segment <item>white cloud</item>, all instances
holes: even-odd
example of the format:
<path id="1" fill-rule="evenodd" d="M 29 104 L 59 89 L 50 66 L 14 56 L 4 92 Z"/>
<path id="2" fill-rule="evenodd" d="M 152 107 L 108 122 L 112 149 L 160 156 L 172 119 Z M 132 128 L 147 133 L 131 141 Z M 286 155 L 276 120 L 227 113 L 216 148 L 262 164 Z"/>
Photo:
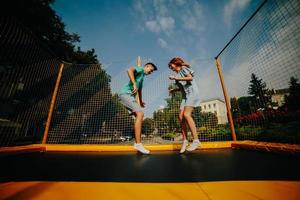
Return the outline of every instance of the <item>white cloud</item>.
<path id="1" fill-rule="evenodd" d="M 218 97 L 222 98 L 222 92 L 219 81 L 216 68 L 213 63 L 213 59 L 208 61 L 203 62 L 201 61 L 197 62 L 193 61 L 192 66 L 195 71 L 195 79 L 197 82 L 199 88 L 201 101 L 209 99 Z"/>
<path id="2" fill-rule="evenodd" d="M 171 17 L 158 17 L 157 20 L 146 21 L 146 23 L 145 24 L 148 30 L 155 33 L 160 33 L 161 31 L 168 35 L 171 33 L 175 25 L 175 20 Z"/>
<path id="3" fill-rule="evenodd" d="M 135 1 L 134 8 L 135 10 L 138 14 L 139 20 L 142 21 L 143 27 L 144 25 L 148 31 L 155 33 L 163 33 L 167 35 L 171 34 L 175 26 L 175 19 L 170 15 L 173 13 L 169 13 L 170 8 L 166 7 L 169 2 L 169 1 L 162 0 L 146 1 L 138 0 L 140 1 Z"/>
<path id="4" fill-rule="evenodd" d="M 165 48 L 169 47 L 168 46 L 167 42 L 161 38 L 160 39 L 159 37 L 158 42 L 160 46 L 160 47 Z"/>
<path id="5" fill-rule="evenodd" d="M 250 1 L 251 0 L 230 0 L 228 4 L 225 5 L 224 10 L 224 20 L 225 24 L 229 27 L 231 26 L 231 22 L 234 15 L 235 14 L 243 10 L 247 6 Z"/>
<path id="6" fill-rule="evenodd" d="M 143 15 L 145 14 L 145 10 L 141 1 L 135 1 L 134 6 L 135 10 L 139 12 Z"/>
<path id="7" fill-rule="evenodd" d="M 175 20 L 171 17 L 161 17 L 159 18 L 158 19 L 158 20 L 162 30 L 167 31 L 172 30 L 174 28 Z"/>
<path id="8" fill-rule="evenodd" d="M 186 0 L 176 0 L 175 3 L 179 6 L 181 6 L 185 4 L 186 2 Z"/>
<path id="9" fill-rule="evenodd" d="M 205 28 L 204 18 L 202 5 L 199 3 L 195 1 L 191 6 L 189 9 L 189 12 L 186 12 L 182 13 L 181 17 L 182 23 L 183 21 L 183 26 L 186 30 L 200 32 L 204 30 Z"/>
<path id="10" fill-rule="evenodd" d="M 146 21 L 145 26 L 146 24 L 147 29 L 151 31 L 152 32 L 159 33 L 161 29 L 159 23 L 158 25 L 157 21 L 151 20 L 153 21 Z"/>
<path id="11" fill-rule="evenodd" d="M 280 7 L 272 12 L 266 17 L 252 24 L 253 27 L 245 27 L 252 30 L 250 35 L 247 31 L 241 33 L 241 37 L 244 40 L 236 40 L 236 43 L 232 44 L 237 49 L 232 49 L 236 53 L 233 59 L 228 51 L 227 54 L 230 57 L 226 57 L 226 49 L 222 56 L 225 64 L 228 58 L 228 62 L 223 66 L 225 70 L 223 72 L 225 80 L 230 96 L 242 96 L 247 95 L 251 73 L 255 74 L 266 83 L 269 89 L 280 89 L 287 88 L 291 76 L 298 78 L 300 78 L 300 73 L 299 66 L 296 64 L 300 62 L 300 46 L 293 41 L 297 40 L 298 27 L 295 26 L 295 22 L 299 21 L 300 17 L 296 13 L 286 15 L 283 11 L 286 8 L 280 4 Z M 274 21 L 278 21 L 282 19 L 284 14 L 286 18 L 285 23 L 273 23 L 266 29 L 260 24 L 270 23 L 270 20 Z M 266 40 L 262 40 L 262 38 L 269 38 Z"/>
<path id="12" fill-rule="evenodd" d="M 166 1 L 164 0 L 154 0 L 153 2 L 156 13 L 160 16 L 164 16 L 167 15 L 168 11 L 166 4 L 165 6 Z"/>
<path id="13" fill-rule="evenodd" d="M 228 93 L 230 97 L 237 96 L 247 96 L 248 88 L 250 80 L 249 67 L 249 63 L 245 61 L 244 63 L 240 63 L 234 66 L 227 72 L 223 72 L 225 81 L 226 88 L 228 88 Z"/>
<path id="14" fill-rule="evenodd" d="M 164 109 L 165 107 L 165 105 L 161 105 L 160 104 L 159 109 Z"/>

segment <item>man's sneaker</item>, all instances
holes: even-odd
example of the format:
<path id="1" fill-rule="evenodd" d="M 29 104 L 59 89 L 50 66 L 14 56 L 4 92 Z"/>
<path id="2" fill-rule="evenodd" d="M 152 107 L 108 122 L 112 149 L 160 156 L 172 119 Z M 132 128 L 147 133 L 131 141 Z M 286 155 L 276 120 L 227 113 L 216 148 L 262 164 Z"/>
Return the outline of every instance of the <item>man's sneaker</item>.
<path id="1" fill-rule="evenodd" d="M 149 150 L 145 149 L 143 145 L 141 144 L 143 143 L 134 143 L 134 149 L 135 149 L 143 154 L 148 154 L 151 152 Z"/>
<path id="2" fill-rule="evenodd" d="M 198 148 L 198 146 L 202 145 L 201 144 L 198 138 L 197 140 L 193 140 L 192 144 L 187 148 L 187 151 L 193 151 Z"/>
<path id="3" fill-rule="evenodd" d="M 188 147 L 188 140 L 184 140 L 181 147 L 180 153 L 184 153 L 186 150 L 187 145 Z"/>

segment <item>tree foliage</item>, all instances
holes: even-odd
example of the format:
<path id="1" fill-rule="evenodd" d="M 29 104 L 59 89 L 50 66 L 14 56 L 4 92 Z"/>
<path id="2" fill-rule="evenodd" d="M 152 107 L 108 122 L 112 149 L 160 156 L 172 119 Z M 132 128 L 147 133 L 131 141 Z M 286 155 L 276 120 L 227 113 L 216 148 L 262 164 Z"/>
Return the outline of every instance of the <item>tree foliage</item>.
<path id="1" fill-rule="evenodd" d="M 10 0 L 8 1 L 1 1 L 0 6 L 0 10 L 1 16 L 14 18 L 26 27 L 36 35 L 38 39 L 42 41 L 61 60 L 74 63 L 98 63 L 97 56 L 95 53 L 94 49 L 89 50 L 85 51 L 81 51 L 80 48 L 76 49 L 75 46 L 76 43 L 80 42 L 80 36 L 75 33 L 70 33 L 65 30 L 65 25 L 60 17 L 51 6 L 54 2 L 54 0 Z"/>
<path id="2" fill-rule="evenodd" d="M 266 87 L 266 83 L 261 79 L 260 79 L 253 73 L 252 72 L 251 77 L 250 84 L 248 90 L 248 94 L 252 96 L 255 100 L 257 109 L 260 108 L 267 108 L 271 103 L 271 94 L 270 90 Z"/>
<path id="3" fill-rule="evenodd" d="M 180 112 L 180 105 L 182 100 L 182 96 L 180 92 L 175 92 L 177 93 L 170 93 L 168 98 L 165 99 L 167 106 L 164 108 L 157 111 L 153 113 L 154 126 L 158 128 L 159 132 L 163 134 L 173 132 L 175 131 L 179 133 L 181 128 L 178 117 Z M 196 125 L 196 127 L 200 127 L 204 126 L 212 128 L 217 126 L 218 122 L 217 116 L 215 114 L 211 113 L 206 113 L 201 111 L 201 107 L 199 106 L 200 107 L 195 107 L 193 112 L 192 115 Z M 169 89 L 174 87 L 175 86 L 170 84 Z"/>
<path id="4" fill-rule="evenodd" d="M 293 77 L 290 78 L 289 87 L 289 95 L 285 97 L 285 104 L 287 107 L 289 111 L 294 111 L 300 109 L 300 84 L 298 83 L 298 79 L 297 79 Z"/>

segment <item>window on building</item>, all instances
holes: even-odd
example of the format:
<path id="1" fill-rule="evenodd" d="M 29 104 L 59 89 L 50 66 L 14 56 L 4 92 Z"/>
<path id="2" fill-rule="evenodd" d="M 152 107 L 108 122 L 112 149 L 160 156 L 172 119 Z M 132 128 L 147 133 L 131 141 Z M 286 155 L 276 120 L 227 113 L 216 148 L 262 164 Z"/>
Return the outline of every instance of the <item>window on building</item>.
<path id="1" fill-rule="evenodd" d="M 211 105 L 209 103 L 208 106 L 209 110 L 211 107 Z"/>
<path id="2" fill-rule="evenodd" d="M 204 109 L 206 109 L 206 105 L 204 105 Z"/>
<path id="3" fill-rule="evenodd" d="M 216 104 L 214 102 L 213 107 L 216 108 Z"/>

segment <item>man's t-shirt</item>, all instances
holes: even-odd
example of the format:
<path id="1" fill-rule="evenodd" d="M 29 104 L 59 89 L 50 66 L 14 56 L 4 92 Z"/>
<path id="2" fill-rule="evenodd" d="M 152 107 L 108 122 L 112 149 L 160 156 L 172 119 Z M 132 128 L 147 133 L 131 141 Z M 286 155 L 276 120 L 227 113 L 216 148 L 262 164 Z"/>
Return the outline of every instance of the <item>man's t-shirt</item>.
<path id="1" fill-rule="evenodd" d="M 144 68 L 142 67 L 135 66 L 135 70 L 134 75 L 136 81 L 136 85 L 139 90 L 142 90 L 144 77 L 145 73 L 144 75 Z M 129 82 L 121 88 L 120 92 L 118 93 L 121 94 L 131 94 L 133 90 L 133 85 L 131 81 L 129 79 Z"/>

